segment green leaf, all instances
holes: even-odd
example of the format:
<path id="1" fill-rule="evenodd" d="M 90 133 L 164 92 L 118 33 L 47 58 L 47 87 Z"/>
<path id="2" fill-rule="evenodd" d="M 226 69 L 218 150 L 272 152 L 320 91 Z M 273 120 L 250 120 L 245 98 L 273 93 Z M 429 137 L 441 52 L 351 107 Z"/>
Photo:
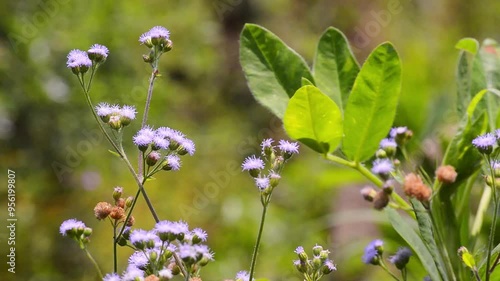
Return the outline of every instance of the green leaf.
<path id="1" fill-rule="evenodd" d="M 246 24 L 244 27 L 240 36 L 240 62 L 250 89 L 256 100 L 267 108 L 282 120 L 289 99 L 301 85 L 302 76 L 314 83 L 314 80 L 306 63 L 302 57 L 284 43 L 275 35 L 263 27 L 253 24 Z"/>
<path id="2" fill-rule="evenodd" d="M 334 102 L 317 88 L 309 85 L 301 87 L 290 100 L 284 116 L 284 126 L 287 133 L 290 137 L 299 141 L 317 152 L 322 153 L 332 152 L 339 146 L 343 131 L 341 111 Z"/>
<path id="3" fill-rule="evenodd" d="M 317 47 L 313 70 L 317 87 L 334 101 L 342 109 L 347 103 L 348 97 L 357 75 L 359 71 L 359 65 L 354 56 L 347 40 L 343 33 L 337 29 L 330 27 L 322 34 Z"/>
<path id="4" fill-rule="evenodd" d="M 464 38 L 460 40 L 459 41 L 455 46 L 455 48 L 466 51 L 472 54 L 476 54 L 479 49 L 479 43 L 476 39 L 472 38 Z"/>
<path id="5" fill-rule="evenodd" d="M 415 212 L 420 232 L 422 239 L 434 261 L 439 272 L 444 278 L 444 280 L 449 280 L 446 271 L 443 259 L 439 251 L 438 246 L 434 238 L 434 232 L 432 222 L 430 216 L 425 208 L 420 201 L 415 199 L 411 199 L 411 203 Z M 441 247 L 444 245 L 440 245 Z"/>
<path id="6" fill-rule="evenodd" d="M 357 162 L 361 162 L 371 157 L 375 152 L 378 147 L 380 140 L 384 138 L 388 133 L 392 125 L 395 115 L 401 87 L 401 66 L 399 56 L 391 43 L 385 43 L 378 46 L 370 55 L 362 67 L 360 72 L 357 77 L 348 100 L 344 115 L 344 128 L 345 136 L 343 140 L 342 149 L 348 158 Z"/>
<path id="7" fill-rule="evenodd" d="M 385 211 L 388 216 L 392 226 L 398 233 L 407 243 L 411 247 L 422 263 L 423 266 L 426 270 L 432 280 L 449 280 L 447 279 L 443 279 L 440 275 L 432 256 L 429 252 L 427 248 L 424 244 L 422 240 L 411 226 L 399 215 L 397 211 L 392 208 L 385 208 Z"/>
<path id="8" fill-rule="evenodd" d="M 119 158 L 121 158 L 120 154 L 117 153 L 117 152 L 110 150 L 107 151 L 109 152 L 113 155 Z"/>

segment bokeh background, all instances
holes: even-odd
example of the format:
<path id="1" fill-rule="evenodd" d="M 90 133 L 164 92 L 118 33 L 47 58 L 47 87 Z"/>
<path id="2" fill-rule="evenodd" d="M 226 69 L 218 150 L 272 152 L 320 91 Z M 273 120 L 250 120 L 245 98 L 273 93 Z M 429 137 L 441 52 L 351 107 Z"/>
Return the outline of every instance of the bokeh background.
<path id="1" fill-rule="evenodd" d="M 415 141 L 411 153 L 432 167 L 442 153 L 440 143 L 446 142 L 454 128 L 455 68 L 458 52 L 453 47 L 460 38 L 467 37 L 500 39 L 500 2 L 493 0 L 468 1 L 464 0 L 353 0 L 301 0 L 95 1 L 44 0 L 40 1 L 2 1 L 0 5 L 0 186 L 0 221 L 6 225 L 6 168 L 16 170 L 17 190 L 16 274 L 8 273 L 6 269 L 7 232 L 5 226 L 0 227 L 0 280 L 98 280 L 91 264 L 74 242 L 58 234 L 60 222 L 69 218 L 78 218 L 95 230 L 89 247 L 105 273 L 112 270 L 111 231 L 109 223 L 96 221 L 92 209 L 98 201 L 111 201 L 112 187 L 123 186 L 127 195 L 135 195 L 136 187 L 124 164 L 107 152 L 108 145 L 99 135 L 75 76 L 65 66 L 67 52 L 76 48 L 85 50 L 94 43 L 104 44 L 111 50 L 108 60 L 99 70 L 92 87 L 93 101 L 136 105 L 142 115 L 150 68 L 140 56 L 148 50 L 139 44 L 138 37 L 157 24 L 170 29 L 174 50 L 162 57 L 160 69 L 162 77 L 157 80 L 149 119 L 152 126 L 168 126 L 182 131 L 195 141 L 198 150 L 193 157 L 185 158 L 181 171 L 158 174 L 157 180 L 148 183 L 147 190 L 162 219 L 187 221 L 191 227 L 201 227 L 209 233 L 209 246 L 214 250 L 216 260 L 203 270 L 204 281 L 231 279 L 240 270 L 248 269 L 261 211 L 258 193 L 250 177 L 238 169 L 245 156 L 258 152 L 258 144 L 263 137 L 286 138 L 280 122 L 254 100 L 248 89 L 238 61 L 239 34 L 245 22 L 258 23 L 271 30 L 298 52 L 311 64 L 319 36 L 329 26 L 337 27 L 347 35 L 360 62 L 381 42 L 393 41 L 403 61 L 403 91 L 395 125 L 406 125 L 415 132 Z M 387 277 L 377 268 L 362 264 L 360 259 L 365 245 L 373 239 L 384 237 L 388 251 L 393 253 L 402 242 L 387 224 L 383 213 L 372 210 L 358 193 L 366 181 L 354 172 L 329 164 L 305 147 L 285 169 L 283 181 L 273 196 L 257 267 L 257 277 L 266 277 L 272 280 L 301 280 L 292 265 L 295 247 L 302 245 L 308 251 L 317 243 L 329 248 L 339 270 L 324 280 L 383 280 Z M 136 226 L 149 229 L 155 224 L 141 198 L 136 209 Z M 130 140 L 140 125 L 135 121 L 125 132 L 127 152 L 132 160 L 137 156 Z M 425 274 L 412 260 L 411 280 L 421 280 Z M 120 249 L 120 269 L 124 269 L 130 249 Z"/>

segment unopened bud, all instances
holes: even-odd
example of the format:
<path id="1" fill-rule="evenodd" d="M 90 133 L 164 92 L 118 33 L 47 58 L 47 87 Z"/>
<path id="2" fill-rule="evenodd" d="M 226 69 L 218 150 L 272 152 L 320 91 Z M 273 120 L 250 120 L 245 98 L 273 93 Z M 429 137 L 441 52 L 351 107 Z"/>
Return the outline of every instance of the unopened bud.
<path id="1" fill-rule="evenodd" d="M 374 208 L 377 210 L 381 210 L 385 208 L 388 205 L 389 201 L 389 196 L 386 192 L 382 191 L 379 191 L 374 198 L 373 203 Z"/>
<path id="2" fill-rule="evenodd" d="M 377 193 L 372 187 L 366 186 L 361 191 L 360 190 L 361 194 L 366 201 L 373 202 L 374 198 L 375 197 Z"/>

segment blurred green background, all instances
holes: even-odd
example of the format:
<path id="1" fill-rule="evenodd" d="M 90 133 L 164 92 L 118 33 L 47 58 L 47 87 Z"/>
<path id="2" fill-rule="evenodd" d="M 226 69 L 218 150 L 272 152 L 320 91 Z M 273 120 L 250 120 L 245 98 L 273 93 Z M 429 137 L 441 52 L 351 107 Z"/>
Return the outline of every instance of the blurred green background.
<path id="1" fill-rule="evenodd" d="M 78 218 L 94 229 L 90 250 L 96 257 L 104 272 L 112 271 L 111 229 L 108 223 L 96 221 L 92 209 L 98 201 L 111 201 L 112 187 L 123 186 L 127 195 L 135 195 L 136 187 L 124 164 L 107 152 L 108 146 L 98 133 L 76 78 L 65 66 L 67 52 L 76 48 L 85 50 L 94 43 L 106 45 L 110 50 L 109 59 L 99 70 L 92 87 L 93 101 L 136 105 L 142 115 L 150 68 L 140 56 L 148 50 L 138 42 L 139 36 L 157 24 L 170 29 L 174 50 L 162 57 L 160 70 L 163 76 L 157 80 L 149 119 L 152 126 L 168 126 L 182 131 L 195 141 L 198 150 L 193 157 L 184 157 L 181 171 L 158 174 L 156 181 L 148 183 L 147 189 L 162 219 L 187 221 L 191 227 L 201 227 L 209 233 L 209 246 L 214 250 L 216 262 L 209 264 L 203 271 L 204 281 L 232 279 L 237 271 L 248 269 L 261 211 L 258 193 L 250 177 L 239 171 L 239 165 L 245 157 L 258 151 L 258 144 L 263 137 L 286 138 L 278 120 L 257 103 L 249 92 L 238 61 L 238 37 L 244 23 L 253 22 L 270 29 L 311 63 L 319 36 L 329 26 L 337 27 L 347 35 L 361 63 L 373 48 L 385 40 L 392 41 L 400 53 L 403 63 L 403 91 L 395 125 L 409 126 L 415 133 L 414 154 L 433 163 L 442 153 L 439 143 L 446 141 L 453 132 L 455 93 L 454 74 L 458 53 L 453 46 L 462 37 L 474 37 L 481 41 L 487 37 L 500 39 L 500 2 L 493 0 L 467 1 L 463 0 L 413 1 L 406 0 L 364 1 L 207 0 L 201 1 L 94 1 L 47 0 L 43 1 L 2 1 L 0 8 L 0 163 L 1 168 L 0 221 L 6 225 L 6 169 L 16 170 L 17 198 L 16 274 L 8 273 L 6 264 L 7 232 L 5 226 L 0 226 L 0 280 L 98 280 L 91 264 L 73 241 L 59 236 L 59 224 L 69 218 Z M 362 264 L 360 259 L 365 245 L 373 239 L 385 237 L 388 252 L 394 252 L 402 242 L 386 223 L 384 215 L 371 209 L 358 194 L 365 180 L 355 173 L 329 164 L 304 147 L 285 169 L 283 181 L 273 196 L 258 262 L 256 276 L 277 280 L 301 280 L 292 265 L 295 247 L 302 245 L 308 252 L 317 243 L 329 248 L 339 270 L 324 280 L 382 280 L 381 270 Z M 141 198 L 136 209 L 136 227 L 150 229 L 154 222 Z M 131 159 L 137 158 L 131 139 L 140 125 L 136 121 L 125 131 L 126 149 Z M 421 280 L 424 274 L 413 260 L 411 279 Z M 130 249 L 120 249 L 120 270 L 124 269 Z M 65 170 L 54 171 L 54 165 L 64 165 Z"/>

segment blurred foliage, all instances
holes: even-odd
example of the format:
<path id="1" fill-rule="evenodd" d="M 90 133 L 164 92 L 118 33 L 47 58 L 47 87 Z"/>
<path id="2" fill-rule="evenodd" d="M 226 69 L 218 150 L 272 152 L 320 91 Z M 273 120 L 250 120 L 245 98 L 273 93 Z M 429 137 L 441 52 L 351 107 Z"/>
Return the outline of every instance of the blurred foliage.
<path id="1" fill-rule="evenodd" d="M 209 234 L 209 245 L 215 252 L 216 261 L 204 269 L 204 281 L 220 280 L 233 277 L 238 270 L 248 269 L 260 212 L 259 197 L 250 177 L 240 172 L 239 165 L 245 156 L 257 152 L 262 137 L 284 137 L 282 125 L 250 96 L 238 60 L 238 39 L 243 23 L 257 23 L 273 31 L 311 63 L 318 38 L 328 26 L 337 27 L 347 35 L 361 63 L 372 48 L 386 40 L 394 42 L 403 63 L 403 91 L 396 119 L 398 125 L 406 125 L 415 131 L 415 143 L 424 143 L 422 147 L 415 146 L 412 152 L 431 167 L 440 156 L 440 143 L 448 141 L 453 132 L 455 93 L 454 71 L 458 53 L 453 47 L 459 38 L 467 37 L 499 39 L 500 1 L 482 0 L 473 5 L 466 0 L 414 1 L 354 1 L 216 0 L 194 1 L 84 1 L 55 0 L 27 1 L 2 1 L 0 9 L 0 167 L 14 169 L 17 174 L 17 263 L 15 280 L 97 280 L 91 265 L 73 241 L 60 237 L 58 231 L 61 221 L 77 217 L 95 230 L 90 248 L 105 272 L 111 272 L 111 227 L 93 218 L 93 208 L 98 201 L 110 201 L 113 186 L 123 186 L 127 194 L 135 194 L 134 182 L 123 164 L 107 152 L 107 144 L 95 134 L 96 129 L 76 79 L 65 66 L 67 52 L 75 48 L 85 49 L 94 43 L 105 44 L 111 51 L 110 57 L 99 71 L 92 88 L 93 101 L 135 104 L 142 115 L 150 68 L 140 57 L 147 49 L 138 44 L 138 36 L 156 25 L 163 25 L 171 31 L 174 50 L 162 57 L 161 76 L 156 85 L 149 119 L 152 126 L 167 126 L 181 130 L 197 143 L 197 152 L 193 158 L 185 158 L 181 172 L 160 174 L 146 187 L 162 219 L 185 220 L 192 226 L 204 228 Z M 402 242 L 388 225 L 383 214 L 370 210 L 357 193 L 364 180 L 354 172 L 327 165 L 304 146 L 300 155 L 287 166 L 283 182 L 276 191 L 270 210 L 257 266 L 257 277 L 267 277 L 271 280 L 300 280 L 290 260 L 295 259 L 293 251 L 298 244 L 310 249 L 316 242 L 330 248 L 339 271 L 331 275 L 332 280 L 380 280 L 380 272 L 359 262 L 363 248 L 372 238 L 387 237 L 387 248 L 395 251 Z M 141 199 L 136 214 L 137 227 L 151 228 L 154 223 Z M 0 230 L 0 259 L 4 265 L 7 232 Z M 69 168 L 62 176 L 52 168 L 57 161 Z M 124 134 L 130 139 L 139 126 L 136 121 Z M 14 280 L 2 265 L 0 280 Z M 122 270 L 130 250 L 120 249 Z M 136 156 L 136 151 L 129 142 L 127 150 L 133 160 Z M 1 206 L 6 206 L 6 194 L 0 190 Z M 5 222 L 6 210 L 2 207 L 0 220 Z"/>

